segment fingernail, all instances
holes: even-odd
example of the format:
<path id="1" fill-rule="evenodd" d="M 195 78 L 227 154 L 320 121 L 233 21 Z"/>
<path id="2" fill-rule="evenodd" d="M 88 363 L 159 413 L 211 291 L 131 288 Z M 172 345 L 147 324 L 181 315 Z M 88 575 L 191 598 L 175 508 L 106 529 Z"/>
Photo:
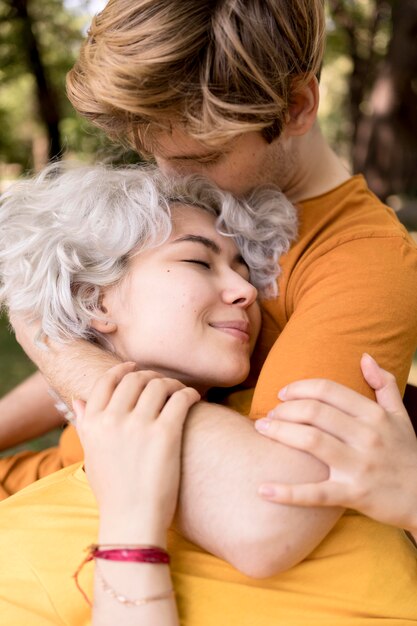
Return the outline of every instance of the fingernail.
<path id="1" fill-rule="evenodd" d="M 266 418 L 258 419 L 255 423 L 255 428 L 259 431 L 263 432 L 267 431 L 270 426 L 271 420 Z"/>
<path id="2" fill-rule="evenodd" d="M 275 495 L 275 491 L 273 487 L 271 486 L 265 485 L 263 485 L 259 487 L 258 491 L 259 495 L 263 496 L 264 497 L 272 497 Z"/>
<path id="3" fill-rule="evenodd" d="M 363 357 L 365 357 L 371 360 L 372 362 L 376 363 L 375 359 L 368 353 L 366 352 L 364 352 L 362 356 Z"/>
<path id="4" fill-rule="evenodd" d="M 278 393 L 278 398 L 282 400 L 284 400 L 286 399 L 286 395 L 288 386 L 284 386 Z"/>

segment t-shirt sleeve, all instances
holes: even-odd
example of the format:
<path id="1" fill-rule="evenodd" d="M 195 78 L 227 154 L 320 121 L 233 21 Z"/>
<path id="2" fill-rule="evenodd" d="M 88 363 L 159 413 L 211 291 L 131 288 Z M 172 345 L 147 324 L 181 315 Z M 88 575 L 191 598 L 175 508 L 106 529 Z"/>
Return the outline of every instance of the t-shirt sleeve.
<path id="1" fill-rule="evenodd" d="M 381 366 L 394 374 L 401 389 L 405 387 L 412 357 L 417 343 L 417 252 L 412 242 L 401 236 L 374 236 L 340 242 L 323 253 L 299 263 L 289 279 L 285 295 L 288 321 L 269 353 L 261 371 L 255 391 L 250 416 L 255 419 L 263 416 L 278 403 L 277 394 L 280 388 L 293 381 L 309 378 L 326 378 L 340 383 L 372 398 L 373 392 L 364 381 L 360 368 L 360 357 L 365 352 L 371 354 Z"/>

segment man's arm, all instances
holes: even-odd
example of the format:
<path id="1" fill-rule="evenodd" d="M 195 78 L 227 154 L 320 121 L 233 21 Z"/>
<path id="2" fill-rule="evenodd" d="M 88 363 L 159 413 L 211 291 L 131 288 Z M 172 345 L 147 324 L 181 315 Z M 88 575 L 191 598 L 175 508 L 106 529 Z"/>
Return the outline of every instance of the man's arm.
<path id="1" fill-rule="evenodd" d="M 327 477 L 327 470 L 323 464 L 306 454 L 267 440 L 257 433 L 250 421 L 225 407 L 200 402 L 192 411 L 186 426 L 181 494 L 178 518 L 182 531 L 187 538 L 230 563 L 248 575 L 263 577 L 287 569 L 302 559 L 323 539 L 340 515 L 340 510 L 320 509 L 305 510 L 265 503 L 257 494 L 257 485 L 268 480 L 298 482 L 307 476 L 312 480 L 322 480 Z M 50 344 L 48 351 L 39 350 L 33 343 L 34 330 L 19 322 L 18 338 L 33 359 L 59 394 L 70 404 L 71 397 L 86 399 L 98 377 L 118 361 L 115 357 L 86 342 L 79 341 L 69 345 Z"/>
<path id="2" fill-rule="evenodd" d="M 3 450 L 43 434 L 56 427 L 61 426 L 64 420 L 62 415 L 55 406 L 55 400 L 49 395 L 49 388 L 41 372 L 36 372 L 0 399 L 0 449 Z"/>
<path id="3" fill-rule="evenodd" d="M 306 476 L 312 482 L 323 480 L 328 477 L 327 467 L 309 455 L 264 438 L 257 433 L 248 419 L 225 407 L 200 402 L 191 409 L 186 425 L 183 449 L 183 471 L 177 520 L 183 534 L 190 540 L 230 563 L 247 575 L 258 578 L 268 577 L 288 569 L 305 558 L 324 538 L 343 512 L 341 508 L 323 509 L 274 505 L 259 498 L 258 489 L 265 477 L 286 477 L 289 483 L 297 482 L 297 477 Z"/>
<path id="4" fill-rule="evenodd" d="M 39 331 L 39 325 L 35 323 L 28 324 L 23 317 L 16 315 L 10 318 L 18 342 L 32 361 L 37 365 L 52 389 L 56 391 L 60 398 L 71 408 L 73 398 L 87 400 L 98 377 L 105 373 L 108 369 L 121 362 L 119 358 L 98 346 L 83 340 L 74 341 L 70 344 L 59 344 L 47 339 L 44 349 L 40 349 L 35 341 Z"/>

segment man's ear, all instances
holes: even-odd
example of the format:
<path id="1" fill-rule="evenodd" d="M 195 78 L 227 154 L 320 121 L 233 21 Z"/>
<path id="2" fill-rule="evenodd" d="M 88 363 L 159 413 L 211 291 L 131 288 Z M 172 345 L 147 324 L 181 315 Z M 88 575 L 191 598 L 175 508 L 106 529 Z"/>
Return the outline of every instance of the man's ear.
<path id="1" fill-rule="evenodd" d="M 310 130 L 316 120 L 319 102 L 319 85 L 316 77 L 313 77 L 310 82 L 302 87 L 294 86 L 288 113 L 288 119 L 285 128 L 289 135 L 296 136 L 303 135 Z"/>

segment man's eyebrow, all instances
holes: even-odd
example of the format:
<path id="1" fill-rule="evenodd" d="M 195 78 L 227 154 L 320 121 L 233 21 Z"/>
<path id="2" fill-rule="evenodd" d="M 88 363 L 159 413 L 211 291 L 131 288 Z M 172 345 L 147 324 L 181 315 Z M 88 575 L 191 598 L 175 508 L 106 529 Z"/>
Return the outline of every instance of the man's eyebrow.
<path id="1" fill-rule="evenodd" d="M 213 251 L 214 253 L 219 254 L 221 253 L 221 250 L 217 244 L 212 240 L 200 235 L 186 234 L 176 239 L 172 242 L 173 244 L 181 242 L 188 242 L 186 241 L 192 242 L 199 243 L 203 245 L 207 248 Z"/>

